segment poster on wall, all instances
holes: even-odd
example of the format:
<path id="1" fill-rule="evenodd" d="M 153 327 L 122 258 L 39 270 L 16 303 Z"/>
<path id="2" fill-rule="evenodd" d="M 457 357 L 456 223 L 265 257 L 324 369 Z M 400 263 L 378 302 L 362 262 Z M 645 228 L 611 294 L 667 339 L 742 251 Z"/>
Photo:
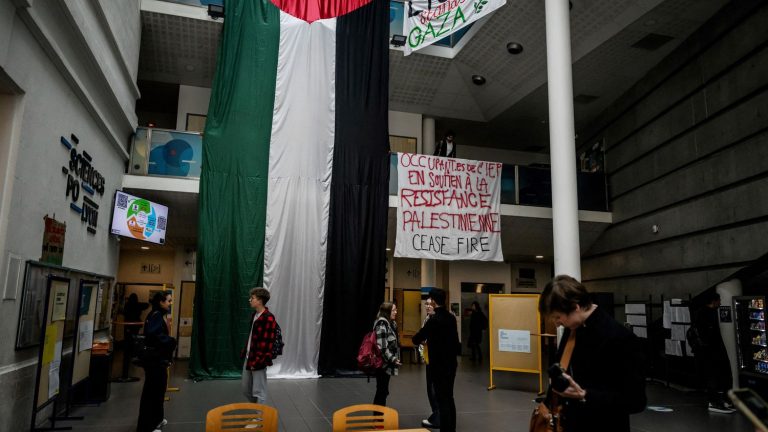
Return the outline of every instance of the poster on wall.
<path id="1" fill-rule="evenodd" d="M 51 321 L 62 321 L 66 319 L 68 288 L 68 284 L 69 283 L 57 280 L 52 282 L 53 290 L 53 309 L 51 317 Z"/>
<path id="2" fill-rule="evenodd" d="M 405 153 L 398 153 L 398 201 L 395 256 L 400 257 L 452 260 L 502 261 L 500 199 L 502 163 L 488 162 Z"/>
<path id="3" fill-rule="evenodd" d="M 40 261 L 60 266 L 62 265 L 66 230 L 66 224 L 49 217 L 46 215 L 44 218 L 44 231 L 41 256 Z"/>
<path id="4" fill-rule="evenodd" d="M 115 197 L 115 204 L 111 229 L 111 233 L 159 244 L 164 244 L 168 214 L 168 207 L 153 202 L 148 200 L 117 191 Z"/>

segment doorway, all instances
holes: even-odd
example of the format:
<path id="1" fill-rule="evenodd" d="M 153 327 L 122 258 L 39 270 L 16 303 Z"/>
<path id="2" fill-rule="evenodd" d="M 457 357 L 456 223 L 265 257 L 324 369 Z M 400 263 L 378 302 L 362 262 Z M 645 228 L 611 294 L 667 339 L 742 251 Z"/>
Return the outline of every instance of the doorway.
<path id="1" fill-rule="evenodd" d="M 461 282 L 461 324 L 462 356 L 471 356 L 471 350 L 468 344 L 470 333 L 470 318 L 472 314 L 472 305 L 475 301 L 479 303 L 481 311 L 486 319 L 486 330 L 482 331 L 480 347 L 482 358 L 482 362 L 487 364 L 490 345 L 489 342 L 490 338 L 487 330 L 488 314 L 488 294 L 500 294 L 504 292 L 504 284 L 500 283 L 489 283 Z"/>

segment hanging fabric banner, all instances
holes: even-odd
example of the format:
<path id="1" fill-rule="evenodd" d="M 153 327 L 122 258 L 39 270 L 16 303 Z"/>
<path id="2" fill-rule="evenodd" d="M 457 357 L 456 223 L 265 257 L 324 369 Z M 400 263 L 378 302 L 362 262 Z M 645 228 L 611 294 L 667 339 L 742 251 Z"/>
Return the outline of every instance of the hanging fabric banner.
<path id="1" fill-rule="evenodd" d="M 471 23 L 490 14 L 497 9 L 506 4 L 506 0 L 412 0 L 405 3 L 406 16 L 403 22 L 403 33 L 407 38 L 407 42 L 404 47 L 404 55 L 408 55 L 412 52 L 430 45 L 457 31 Z"/>
<path id="2" fill-rule="evenodd" d="M 503 261 L 501 238 L 500 196 L 502 163 L 439 157 L 419 154 L 398 153 L 398 203 L 395 256 L 444 260 L 464 260 Z"/>
<path id="3" fill-rule="evenodd" d="M 262 286 L 272 293 L 267 306 L 280 324 L 285 345 L 282 354 L 266 372 L 272 378 L 319 378 L 319 364 L 332 371 L 355 365 L 355 352 L 383 297 L 386 238 L 388 203 L 388 2 L 381 0 L 315 0 L 228 0 L 205 131 L 200 186 L 198 258 L 190 374 L 194 379 L 239 378 L 244 364 L 239 355 L 249 337 L 251 312 L 246 302 L 250 288 Z"/>

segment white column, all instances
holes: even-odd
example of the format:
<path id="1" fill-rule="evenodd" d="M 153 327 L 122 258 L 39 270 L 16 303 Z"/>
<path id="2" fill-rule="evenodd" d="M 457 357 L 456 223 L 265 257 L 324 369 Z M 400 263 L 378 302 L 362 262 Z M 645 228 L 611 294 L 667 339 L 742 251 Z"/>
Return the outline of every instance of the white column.
<path id="1" fill-rule="evenodd" d="M 569 5 L 568 0 L 545 0 L 549 114 L 553 226 L 555 275 L 567 274 L 579 280 L 581 279 L 576 172 L 576 161 L 572 79 L 570 40 Z"/>
<path id="2" fill-rule="evenodd" d="M 430 117 L 422 117 L 422 136 L 421 145 L 419 151 L 422 154 L 432 155 L 434 153 L 436 141 L 435 138 L 435 119 Z"/>
<path id="3" fill-rule="evenodd" d="M 742 295 L 742 285 L 740 279 L 734 279 L 721 283 L 716 286 L 716 292 L 721 296 L 721 306 L 727 306 L 731 308 L 731 322 L 720 322 L 720 332 L 727 351 L 730 363 L 734 387 L 738 387 L 738 366 L 736 350 L 735 324 L 733 321 L 735 318 L 735 313 L 733 310 L 733 298 Z"/>
<path id="4" fill-rule="evenodd" d="M 423 116 L 422 121 L 422 136 L 420 152 L 423 154 L 432 155 L 435 149 L 435 118 Z M 421 259 L 421 270 L 420 287 L 436 287 L 436 261 L 429 259 Z M 422 304 L 422 322 L 425 318 L 425 310 Z M 446 295 L 449 287 L 439 287 L 446 290 Z"/>

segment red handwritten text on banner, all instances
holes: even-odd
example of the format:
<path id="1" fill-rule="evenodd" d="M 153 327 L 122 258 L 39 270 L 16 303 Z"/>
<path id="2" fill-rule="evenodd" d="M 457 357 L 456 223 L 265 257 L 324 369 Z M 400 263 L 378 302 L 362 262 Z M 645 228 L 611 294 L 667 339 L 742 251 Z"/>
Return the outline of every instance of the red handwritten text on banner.
<path id="1" fill-rule="evenodd" d="M 398 153 L 398 201 L 397 230 L 395 256 L 404 257 L 452 260 L 466 260 L 503 261 L 500 236 L 501 224 L 499 208 L 502 163 L 478 161 L 404 153 Z"/>

